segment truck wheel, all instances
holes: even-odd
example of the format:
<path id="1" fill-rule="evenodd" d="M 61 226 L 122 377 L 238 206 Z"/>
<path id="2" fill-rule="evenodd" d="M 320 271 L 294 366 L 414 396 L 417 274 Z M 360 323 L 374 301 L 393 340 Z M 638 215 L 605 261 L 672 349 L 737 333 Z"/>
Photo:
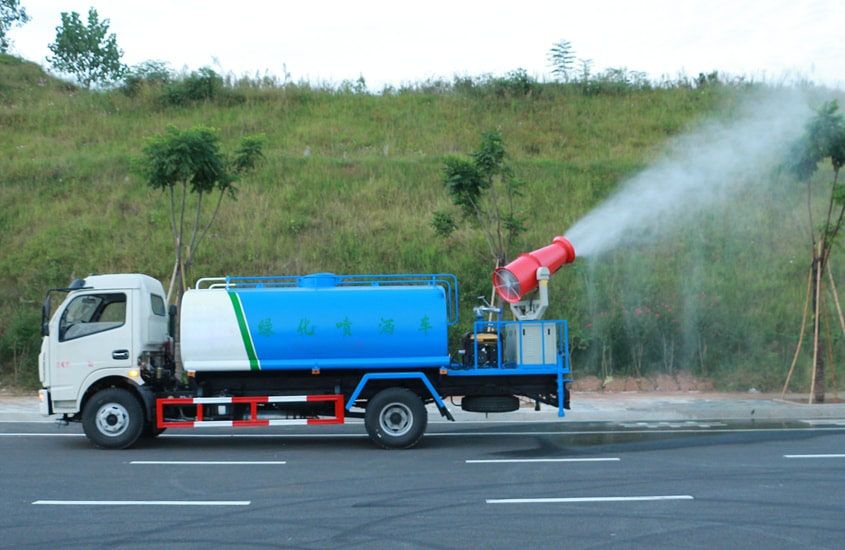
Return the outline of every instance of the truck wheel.
<path id="1" fill-rule="evenodd" d="M 394 449 L 409 448 L 415 445 L 423 436 L 427 422 L 427 414 L 424 404 L 418 395 L 410 390 L 403 388 L 388 388 L 375 395 L 367 404 L 365 416 L 365 425 L 370 438 L 378 445 L 386 449 Z"/>
<path id="2" fill-rule="evenodd" d="M 167 429 L 165 428 L 158 428 L 154 422 L 146 422 L 141 434 L 141 438 L 147 438 L 151 439 L 157 437 Z"/>
<path id="3" fill-rule="evenodd" d="M 129 391 L 118 388 L 108 388 L 98 392 L 90 398 L 83 411 L 82 423 L 84 431 L 89 440 L 97 447 L 112 449 L 121 449 L 126 448 L 134 444 L 141 434 L 144 427 L 144 416 L 140 402 Z"/>

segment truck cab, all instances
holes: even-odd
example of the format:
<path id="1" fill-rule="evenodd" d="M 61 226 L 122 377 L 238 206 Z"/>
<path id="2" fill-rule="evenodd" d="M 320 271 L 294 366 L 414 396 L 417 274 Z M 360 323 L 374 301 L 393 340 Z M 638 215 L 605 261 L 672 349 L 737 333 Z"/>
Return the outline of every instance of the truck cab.
<path id="1" fill-rule="evenodd" d="M 39 359 L 39 375 L 43 389 L 39 393 L 42 414 L 62 414 L 71 420 L 82 412 L 88 399 L 99 390 L 106 387 L 122 388 L 136 395 L 140 402 L 144 401 L 139 364 L 149 353 L 159 353 L 170 339 L 168 332 L 168 314 L 161 282 L 141 274 L 117 274 L 113 275 L 94 275 L 75 281 L 70 287 L 48 291 L 43 310 L 42 343 Z M 51 296 L 58 292 L 67 292 L 65 298 L 48 321 Z"/>

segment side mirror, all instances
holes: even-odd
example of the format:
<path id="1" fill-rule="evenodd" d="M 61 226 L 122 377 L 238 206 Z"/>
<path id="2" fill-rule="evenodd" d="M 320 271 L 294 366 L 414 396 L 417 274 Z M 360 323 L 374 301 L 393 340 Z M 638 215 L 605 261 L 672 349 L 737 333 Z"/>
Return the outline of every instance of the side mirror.
<path id="1" fill-rule="evenodd" d="M 49 293 L 42 305 L 41 332 L 42 337 L 49 335 L 49 325 L 50 303 L 50 298 Z"/>

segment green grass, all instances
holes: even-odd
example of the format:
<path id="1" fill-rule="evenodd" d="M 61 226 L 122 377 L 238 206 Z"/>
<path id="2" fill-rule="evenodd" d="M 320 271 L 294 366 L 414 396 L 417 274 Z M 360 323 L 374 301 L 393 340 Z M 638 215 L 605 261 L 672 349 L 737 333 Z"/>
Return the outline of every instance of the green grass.
<path id="1" fill-rule="evenodd" d="M 526 251 L 546 244 L 611 193 L 621 181 L 649 165 L 667 141 L 708 117 L 722 116 L 743 101 L 748 86 L 721 85 L 698 88 L 684 85 L 585 95 L 577 87 L 538 83 L 527 97 L 491 91 L 490 86 L 425 85 L 374 95 L 296 85 L 229 85 L 217 100 L 167 107 L 156 90 L 144 88 L 132 98 L 119 91 L 87 92 L 53 79 L 32 64 L 0 54 L 0 230 L 2 234 L 0 314 L 0 377 L 25 387 L 36 386 L 37 318 L 44 291 L 92 272 L 144 272 L 167 282 L 173 263 L 167 196 L 149 188 L 131 169 L 146 139 L 172 125 L 183 128 L 201 124 L 219 129 L 225 150 L 232 150 L 243 135 L 266 134 L 265 161 L 241 183 L 237 201 L 226 201 L 192 268 L 192 277 L 253 274 L 452 272 L 460 278 L 462 323 L 453 340 L 467 327 L 476 296 L 489 294 L 490 268 L 468 250 L 481 247 L 477 236 L 466 230 L 446 241 L 436 239 L 430 224 L 433 211 L 451 207 L 440 182 L 444 157 L 476 149 L 481 131 L 500 131 L 516 175 L 527 184 L 524 206 L 532 220 L 517 249 Z M 720 388 L 754 384 L 770 389 L 782 381 L 797 339 L 806 271 L 803 235 L 793 227 L 771 227 L 778 218 L 802 214 L 787 201 L 756 210 L 757 218 L 739 220 L 718 212 L 688 230 L 637 254 L 639 263 L 622 250 L 591 271 L 583 262 L 563 270 L 552 280 L 552 315 L 571 320 L 576 372 L 602 373 L 601 350 L 611 351 L 613 373 L 687 370 L 711 377 Z M 684 312 L 676 326 L 663 320 L 646 325 L 629 312 L 645 304 Z M 690 306 L 689 296 L 701 294 L 718 297 Z M 643 349 L 641 365 L 630 359 L 635 349 Z M 841 338 L 836 337 L 835 352 L 841 361 Z M 797 387 L 809 382 L 803 371 Z M 670 363 L 667 348 L 676 350 Z"/>

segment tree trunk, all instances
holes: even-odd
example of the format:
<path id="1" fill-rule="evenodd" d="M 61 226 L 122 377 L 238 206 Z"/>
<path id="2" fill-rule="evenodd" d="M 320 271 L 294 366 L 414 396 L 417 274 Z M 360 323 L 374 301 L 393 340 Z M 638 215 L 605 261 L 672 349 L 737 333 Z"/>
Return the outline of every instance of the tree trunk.
<path id="1" fill-rule="evenodd" d="M 813 394 L 811 397 L 813 403 L 823 403 L 825 398 L 825 363 L 823 349 L 822 335 L 819 329 L 821 310 L 821 270 L 823 269 L 821 257 L 815 257 L 813 263 L 813 296 L 814 328 L 813 355 L 815 359 L 812 384 Z"/>

